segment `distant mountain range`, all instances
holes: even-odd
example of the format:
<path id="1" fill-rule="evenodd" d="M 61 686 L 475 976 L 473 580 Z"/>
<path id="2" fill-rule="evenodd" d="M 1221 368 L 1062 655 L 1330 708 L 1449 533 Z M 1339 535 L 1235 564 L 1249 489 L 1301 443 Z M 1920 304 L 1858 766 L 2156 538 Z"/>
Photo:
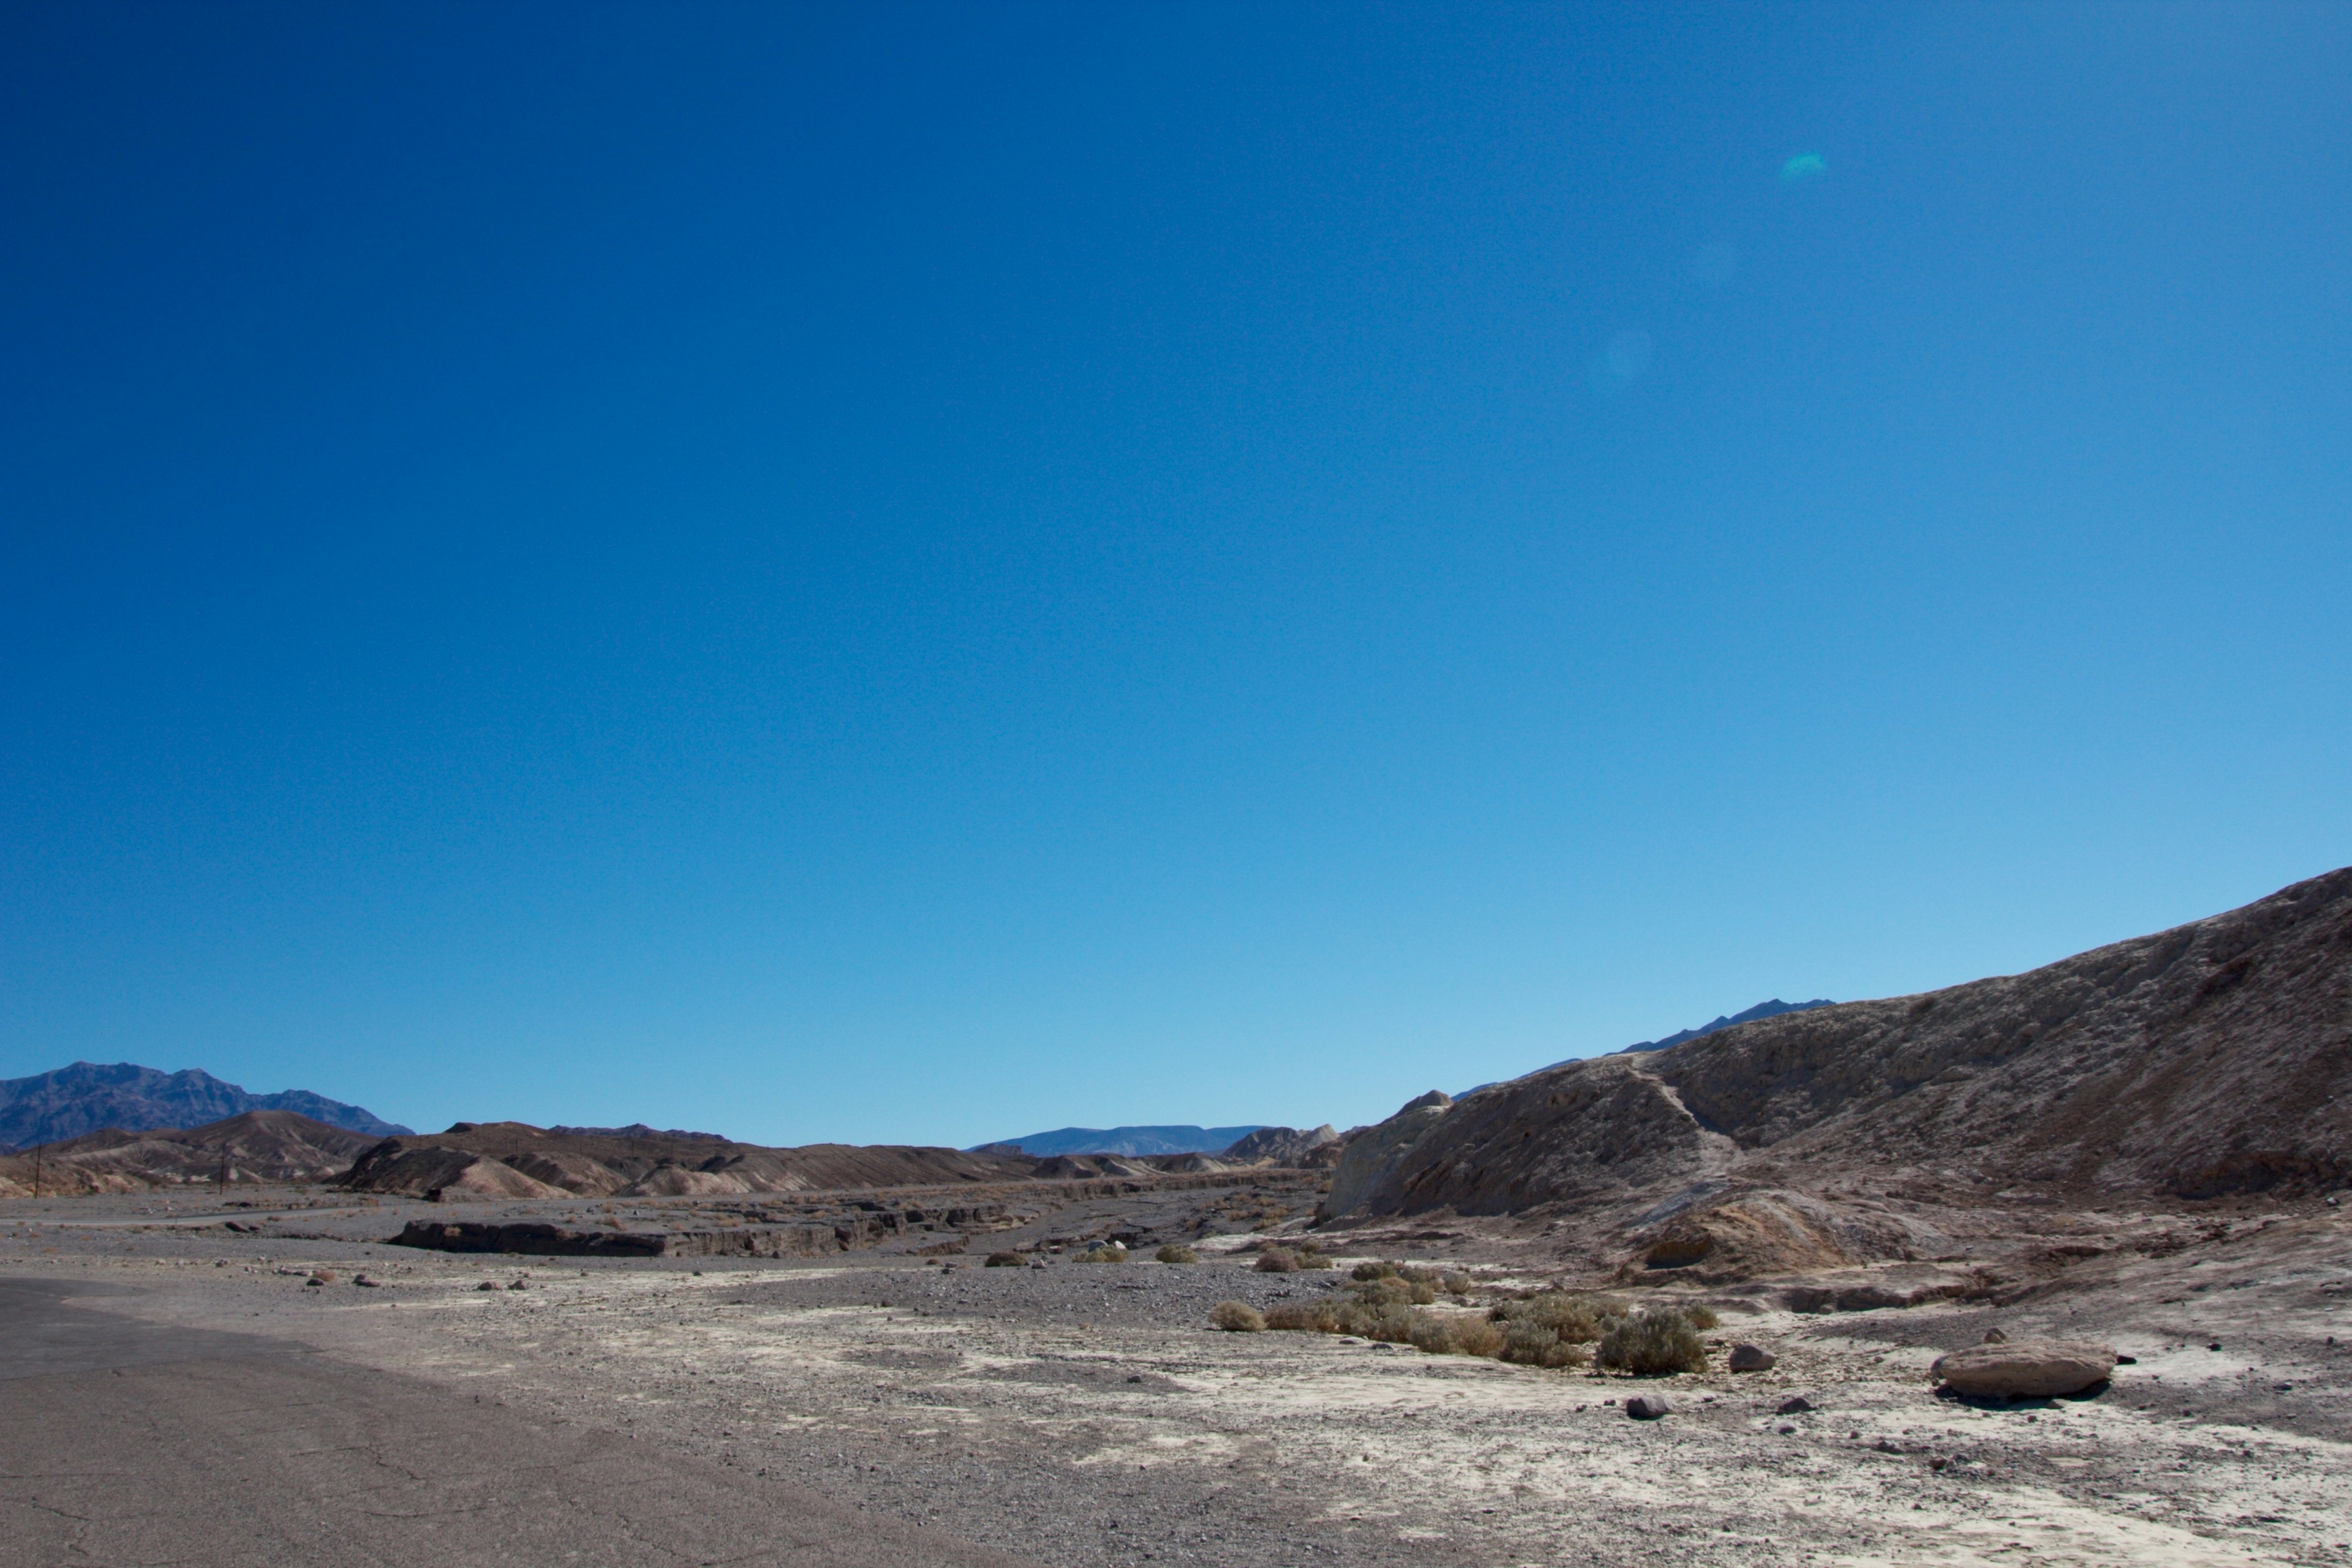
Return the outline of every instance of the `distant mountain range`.
<path id="1" fill-rule="evenodd" d="M 100 1065 L 79 1061 L 69 1067 L 23 1079 L 0 1081 L 0 1149 L 30 1147 L 112 1128 L 130 1132 L 199 1127 L 254 1110 L 284 1110 L 349 1131 L 378 1137 L 409 1133 L 410 1129 L 383 1121 L 363 1109 L 301 1089 L 257 1096 L 195 1068 L 171 1073 L 131 1064 Z"/>
<path id="2" fill-rule="evenodd" d="M 1690 1040 L 1738 1025 L 1764 1018 L 1833 1005 L 1829 999 L 1815 999 L 1792 1005 L 1774 997 L 1735 1015 L 1719 1016 L 1699 1027 L 1682 1030 L 1656 1040 L 1636 1043 L 1612 1054 L 1625 1054 L 1665 1049 Z"/>
<path id="3" fill-rule="evenodd" d="M 976 1146 L 972 1152 L 1018 1152 L 1033 1156 L 1094 1154 L 1142 1155 L 1221 1152 L 1245 1136 L 1261 1130 L 1265 1123 L 1210 1128 L 1192 1125 L 1123 1126 L 1105 1130 L 1070 1127 Z"/>

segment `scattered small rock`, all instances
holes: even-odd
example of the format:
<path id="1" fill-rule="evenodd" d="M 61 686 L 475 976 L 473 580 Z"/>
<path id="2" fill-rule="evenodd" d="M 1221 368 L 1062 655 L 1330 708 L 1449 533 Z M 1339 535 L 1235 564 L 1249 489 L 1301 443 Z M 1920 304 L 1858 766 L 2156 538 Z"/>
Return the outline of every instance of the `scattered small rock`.
<path id="1" fill-rule="evenodd" d="M 516 1279 L 506 1288 L 509 1290 L 523 1290 L 528 1288 L 527 1281 L 521 1279 Z"/>
<path id="2" fill-rule="evenodd" d="M 2002 1344 L 2008 1342 L 2008 1338 L 2004 1332 L 1997 1327 L 1987 1331 L 1981 1342 L 1985 1344 Z"/>
<path id="3" fill-rule="evenodd" d="M 1776 1414 L 1786 1415 L 1811 1412 L 1815 1407 L 1804 1395 L 1790 1395 L 1776 1407 Z"/>
<path id="4" fill-rule="evenodd" d="M 1770 1370 L 1777 1363 L 1777 1355 L 1763 1347 L 1751 1343 L 1743 1342 L 1735 1346 L 1730 1352 L 1728 1359 L 1728 1369 L 1734 1373 Z"/>
<path id="5" fill-rule="evenodd" d="M 1671 1406 L 1663 1396 L 1654 1394 L 1639 1394 L 1628 1398 L 1625 1403 L 1626 1413 L 1632 1419 L 1643 1421 L 1659 1419 L 1670 1412 Z"/>
<path id="6" fill-rule="evenodd" d="M 479 1283 L 475 1289 L 478 1291 L 496 1291 L 504 1289 L 497 1281 L 486 1280 Z"/>
<path id="7" fill-rule="evenodd" d="M 352 1282 L 356 1288 L 379 1288 L 379 1283 L 364 1273 L 355 1275 Z"/>

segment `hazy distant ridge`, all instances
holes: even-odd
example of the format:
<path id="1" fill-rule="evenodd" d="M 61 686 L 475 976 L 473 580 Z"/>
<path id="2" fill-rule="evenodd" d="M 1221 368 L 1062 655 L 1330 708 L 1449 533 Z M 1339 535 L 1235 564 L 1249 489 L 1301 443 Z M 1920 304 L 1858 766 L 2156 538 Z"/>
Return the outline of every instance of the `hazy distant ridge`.
<path id="1" fill-rule="evenodd" d="M 1193 1152 L 1217 1153 L 1266 1124 L 1250 1124 L 1227 1127 L 1206 1128 L 1194 1125 L 1121 1126 L 1108 1129 L 1066 1128 L 975 1146 L 974 1151 L 1007 1151 L 1016 1146 L 1022 1153 L 1035 1156 L 1101 1153 L 1129 1155 L 1177 1154 Z"/>
<path id="2" fill-rule="evenodd" d="M 1773 998 L 1734 1015 L 1719 1016 L 1700 1027 L 1682 1030 L 1654 1041 L 1641 1042 L 1626 1047 L 1612 1055 L 1667 1049 L 1682 1043 L 1738 1025 L 1764 1018 L 1833 1005 L 1828 998 L 1790 1004 Z"/>
<path id="3" fill-rule="evenodd" d="M 362 1108 L 300 1089 L 257 1096 L 195 1068 L 171 1073 L 127 1063 L 106 1065 L 80 1063 L 24 1079 L 0 1081 L 0 1148 L 20 1148 L 83 1135 L 110 1127 L 131 1132 L 203 1126 L 253 1110 L 287 1110 L 342 1130 L 380 1137 L 410 1132 L 410 1129 L 383 1121 Z"/>

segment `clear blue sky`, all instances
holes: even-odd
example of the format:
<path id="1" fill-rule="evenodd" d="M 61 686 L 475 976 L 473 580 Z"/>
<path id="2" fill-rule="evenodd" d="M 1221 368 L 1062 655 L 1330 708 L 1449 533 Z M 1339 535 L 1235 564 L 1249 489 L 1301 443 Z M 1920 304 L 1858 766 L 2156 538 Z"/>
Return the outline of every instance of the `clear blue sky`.
<path id="1" fill-rule="evenodd" d="M 971 1142 L 1066 1123 L 1370 1121 L 1429 1086 L 1459 1089 L 1780 997 L 1889 995 L 2021 968 L 2236 904 L 2352 859 L 2352 7 L 241 5 L 16 5 L 0 15 L 0 1077 L 85 1058 L 202 1067 L 259 1090 L 307 1086 L 424 1127 L 462 1117 L 697 1126 L 752 1139 Z"/>

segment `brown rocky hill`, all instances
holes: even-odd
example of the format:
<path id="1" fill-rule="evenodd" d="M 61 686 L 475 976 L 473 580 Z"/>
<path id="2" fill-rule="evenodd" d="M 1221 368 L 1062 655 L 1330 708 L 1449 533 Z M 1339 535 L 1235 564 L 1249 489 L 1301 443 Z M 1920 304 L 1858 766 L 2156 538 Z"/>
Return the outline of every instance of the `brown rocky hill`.
<path id="1" fill-rule="evenodd" d="M 42 1146 L 38 1158 L 40 1189 L 44 1194 L 124 1192 L 152 1185 L 214 1182 L 226 1175 L 232 1183 L 321 1181 L 341 1173 L 377 1139 L 283 1110 L 253 1110 L 192 1129 L 130 1132 L 111 1128 Z M 27 1195 L 32 1192 L 37 1161 L 30 1152 L 0 1158 L 0 1196 Z"/>
<path id="2" fill-rule="evenodd" d="M 668 1196 L 843 1190 L 1028 1178 L 1039 1163 L 1029 1158 L 917 1146 L 856 1146 L 827 1144 L 780 1149 L 736 1143 L 699 1134 L 665 1134 L 636 1130 L 557 1131 L 510 1121 L 483 1124 L 459 1123 L 445 1133 L 387 1138 L 366 1149 L 340 1181 L 354 1191 L 456 1197 Z"/>
<path id="3" fill-rule="evenodd" d="M 1316 1151 L 1341 1142 L 1341 1135 L 1329 1123 L 1309 1130 L 1283 1127 L 1265 1127 L 1244 1136 L 1222 1152 L 1221 1159 L 1239 1164 L 1254 1164 L 1263 1162 L 1277 1166 L 1298 1166 Z"/>
<path id="4" fill-rule="evenodd" d="M 1840 1203 L 1864 1188 L 1959 1201 L 2063 1201 L 2105 1194 L 2179 1198 L 2328 1188 L 2352 1180 L 2352 868 L 2301 882 L 2242 909 L 2035 969 L 1913 996 L 1839 1005 L 1750 1022 L 1655 1053 L 1572 1061 L 1436 1106 L 1430 1096 L 1353 1142 L 1340 1160 L 1326 1218 L 1451 1211 L 1474 1215 L 1559 1213 L 1606 1219 L 1665 1249 L 1748 1249 L 1759 1257 L 1903 1250 L 1901 1218 L 1882 1208 L 1864 1223 Z"/>

